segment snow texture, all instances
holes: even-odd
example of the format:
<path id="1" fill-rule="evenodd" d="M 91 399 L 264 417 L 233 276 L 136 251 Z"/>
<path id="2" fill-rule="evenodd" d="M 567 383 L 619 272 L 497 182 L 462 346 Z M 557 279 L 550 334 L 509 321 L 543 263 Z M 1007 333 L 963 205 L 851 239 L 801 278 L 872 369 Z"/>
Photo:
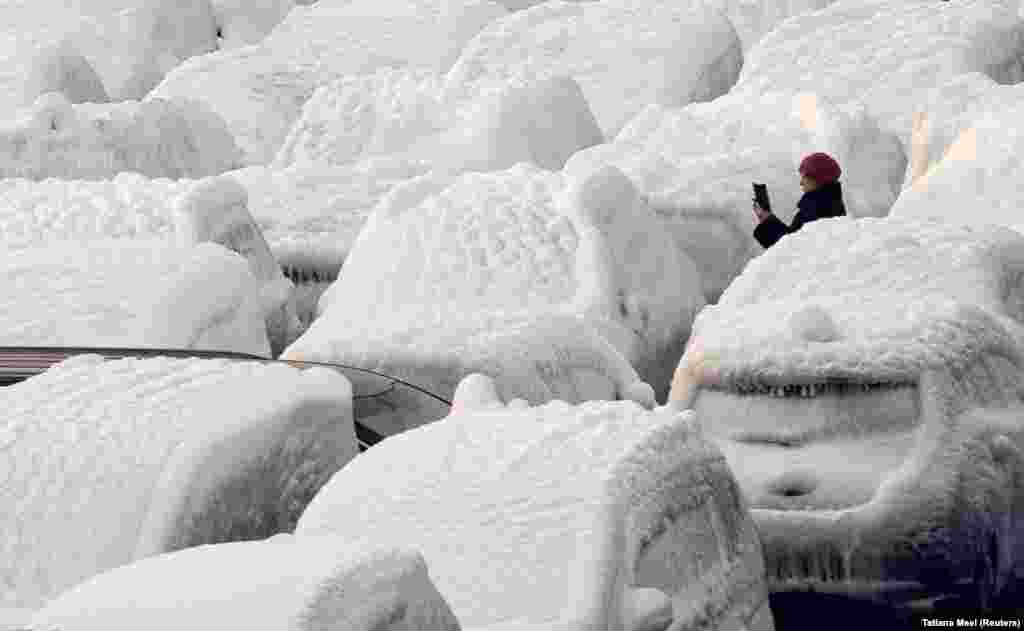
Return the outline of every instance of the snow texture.
<path id="1" fill-rule="evenodd" d="M 836 219 L 816 220 L 753 261 L 723 294 L 720 301 L 699 313 L 692 333 L 706 353 L 713 352 L 715 368 L 723 383 L 733 385 L 765 379 L 786 381 L 835 377 L 867 381 L 914 382 L 925 368 L 970 364 L 982 353 L 997 351 L 1011 357 L 1016 353 L 1016 321 L 1024 321 L 1024 310 L 1017 285 L 1024 263 L 1024 237 L 1008 229 L 984 226 L 968 229 L 945 221 L 893 218 Z M 836 331 L 825 349 L 815 338 L 800 337 L 790 323 L 799 311 L 812 308 L 826 311 Z"/>
<path id="2" fill-rule="evenodd" d="M 310 6 L 296 6 L 268 36 L 255 45 L 190 59 L 173 70 L 151 95 L 159 97 L 180 96 L 198 97 L 221 116 L 244 151 L 248 165 L 270 163 L 304 105 L 317 88 L 348 75 L 368 74 L 385 67 L 422 67 L 444 72 L 462 46 L 485 24 L 505 11 L 489 0 L 393 0 L 384 4 L 375 0 L 321 0 Z"/>
<path id="3" fill-rule="evenodd" d="M 421 555 L 405 548 L 356 548 L 334 537 L 297 538 L 286 534 L 263 541 L 207 545 L 151 558 L 102 574 L 61 595 L 33 618 L 27 630 L 100 631 L 115 629 L 143 628 L 155 631 L 208 628 L 230 621 L 230 626 L 251 631 L 322 631 L 341 628 L 353 631 L 459 631 L 459 624 L 432 582 Z"/>
<path id="4" fill-rule="evenodd" d="M 672 598 L 674 623 L 685 629 L 702 615 L 710 615 L 709 627 L 771 629 L 759 545 L 743 500 L 720 453 L 702 438 L 690 413 L 671 407 L 648 410 L 632 402 L 589 402 L 575 407 L 560 401 L 537 407 L 507 405 L 494 395 L 495 385 L 477 375 L 475 384 L 461 385 L 452 415 L 441 421 L 388 438 L 338 472 L 311 502 L 296 528 L 296 538 L 330 534 L 355 542 L 387 545 L 399 541 L 422 552 L 439 590 L 466 629 L 518 623 L 543 628 L 629 629 L 625 605 L 628 587 L 655 587 Z"/>
<path id="5" fill-rule="evenodd" d="M 300 327 L 291 297 L 294 286 L 283 274 L 253 218 L 247 209 L 248 193 L 233 177 L 223 176 L 202 181 L 180 200 L 175 212 L 177 240 L 184 247 L 205 242 L 213 242 L 239 254 L 248 261 L 250 270 L 261 286 L 260 293 L 272 354 L 277 356 L 293 338 L 290 334 Z"/>
<path id="6" fill-rule="evenodd" d="M 430 165 L 388 158 L 362 161 L 345 167 L 314 166 L 272 170 L 260 166 L 224 173 L 242 184 L 248 193 L 248 210 L 266 238 L 275 259 L 285 267 L 318 272 L 319 278 L 333 280 L 371 210 L 395 185 L 426 173 Z M 115 238 L 175 240 L 175 213 L 182 197 L 207 180 L 150 179 L 127 171 L 105 181 L 0 179 L 0 244 L 8 249 L 41 245 L 56 240 L 90 240 Z"/>
<path id="7" fill-rule="evenodd" d="M 835 0 L 711 0 L 709 4 L 723 12 L 731 22 L 740 40 L 744 55 L 766 35 L 787 19 L 794 16 L 819 10 L 832 4 Z"/>
<path id="8" fill-rule="evenodd" d="M 40 247 L 0 251 L 0 286 L 4 286 L 0 345 L 156 347 L 235 351 L 263 355 L 269 354 L 259 283 L 252 275 L 245 260 L 218 245 L 207 243 L 184 249 L 161 241 L 55 242 Z"/>
<path id="9" fill-rule="evenodd" d="M 291 529 L 316 491 L 357 452 L 352 416 L 351 384 L 338 373 L 320 369 L 300 371 L 287 366 L 212 360 L 156 358 L 108 361 L 92 354 L 69 359 L 43 374 L 0 391 L 3 410 L 0 498 L 6 509 L 0 517 L 5 535 L 0 544 L 0 593 L 4 606 L 36 608 L 62 591 L 99 572 L 157 554 L 208 543 L 262 538 Z M 198 574 L 178 586 L 197 585 Z"/>
<path id="10" fill-rule="evenodd" d="M 450 401 L 460 380 L 476 371 L 494 378 L 503 397 L 539 404 L 556 399 L 577 403 L 589 400 L 639 399 L 653 403 L 654 393 L 627 360 L 591 324 L 572 314 L 544 312 L 473 312 L 451 307 L 429 311 L 419 306 L 389 313 L 387 320 L 377 323 L 349 321 L 330 312 L 318 318 L 302 336 L 284 352 L 284 359 L 333 362 L 373 370 L 411 383 Z M 416 415 L 402 420 L 406 430 L 436 420 Z"/>
<path id="11" fill-rule="evenodd" d="M 669 397 L 693 408 L 728 459 L 755 512 L 765 549 L 770 581 L 776 586 L 860 585 L 912 580 L 934 590 L 951 589 L 954 581 L 973 573 L 983 603 L 1001 588 L 995 578 L 1024 563 L 1018 534 L 1014 535 L 1021 485 L 1018 460 L 996 468 L 985 441 L 996 440 L 995 429 L 962 416 L 975 408 L 1005 409 L 1019 404 L 1024 388 L 1024 310 L 1020 287 L 1024 272 L 1024 237 L 1003 227 L 965 227 L 935 220 L 892 217 L 818 221 L 789 236 L 749 265 L 714 305 L 701 311 Z M 999 428 L 1019 446 L 1021 412 L 1015 411 Z"/>
<path id="12" fill-rule="evenodd" d="M 221 173 L 239 166 L 241 155 L 223 122 L 198 102 L 185 100 L 155 100 L 109 104 L 72 104 L 60 93 L 48 93 L 39 98 L 32 106 L 21 111 L 18 119 L 0 127 L 0 178 L 17 178 L 107 179 L 127 170 L 150 177 L 194 178 Z"/>
<path id="13" fill-rule="evenodd" d="M 770 584 L 791 586 L 839 581 L 862 582 L 917 581 L 936 594 L 956 592 L 955 582 L 969 579 L 977 601 L 985 608 L 1012 581 L 1024 578 L 1024 545 L 1020 537 L 1024 508 L 1021 501 L 1024 479 L 1024 408 L 1001 403 L 992 409 L 963 410 L 973 405 L 975 389 L 936 371 L 922 375 L 922 406 L 929 397 L 936 403 L 923 409 L 922 427 L 916 434 L 900 436 L 913 447 L 905 447 L 906 461 L 889 458 L 887 476 L 867 503 L 843 510 L 753 510 L 765 551 Z M 862 466 L 879 466 L 869 460 L 886 447 L 878 437 L 862 459 Z M 845 445 L 840 456 L 820 454 L 835 463 L 861 450 Z M 984 367 L 967 378 L 985 378 Z M 956 396 L 964 396 L 967 403 L 955 402 Z M 739 458 L 729 458 L 734 467 Z"/>
<path id="14" fill-rule="evenodd" d="M 844 170 L 841 179 L 847 211 L 854 216 L 884 216 L 898 195 L 906 160 L 896 138 L 882 132 L 863 106 L 851 105 L 839 108 L 811 93 L 774 92 L 750 98 L 727 95 L 708 103 L 699 103 L 680 108 L 648 107 L 630 122 L 612 142 L 581 151 L 568 160 L 566 172 L 578 177 L 612 164 L 628 175 L 669 229 L 678 247 L 697 263 L 703 281 L 706 300 L 713 302 L 750 259 L 764 251 L 752 236 L 751 182 L 767 183 L 773 211 L 786 222 L 794 216 L 800 196 L 798 166 L 804 155 L 821 150 L 835 157 Z"/>
<path id="15" fill-rule="evenodd" d="M 47 244 L 53 241 L 88 241 L 118 238 L 171 239 L 174 233 L 173 209 L 178 197 L 186 193 L 196 182 L 187 180 L 149 179 L 135 173 L 125 172 L 106 180 L 68 180 L 50 179 L 39 181 L 12 178 L 0 180 L 0 240 L 4 249 L 16 249 Z"/>
<path id="16" fill-rule="evenodd" d="M 1019 229 L 1024 227 L 1018 208 L 1020 197 L 1018 184 L 1021 172 L 1020 157 L 1024 139 L 1016 123 L 1024 112 L 1021 99 L 1024 94 L 1023 86 L 998 86 L 985 77 L 972 73 L 936 90 L 932 104 L 920 125 L 918 147 L 920 152 L 918 177 L 905 188 L 893 207 L 891 214 L 906 217 L 936 217 L 952 223 L 1002 225 Z"/>
<path id="17" fill-rule="evenodd" d="M 83 15 L 72 35 L 74 41 L 96 68 L 113 100 L 117 101 L 141 99 L 160 82 L 166 73 L 186 59 L 215 51 L 218 46 L 215 15 L 209 0 L 144 0 L 127 4 L 120 11 L 103 13 L 99 15 Z"/>
<path id="18" fill-rule="evenodd" d="M 319 310 L 329 318 L 315 325 L 293 349 L 311 353 L 334 337 L 343 346 L 363 321 L 373 323 L 377 335 L 388 332 L 388 313 L 413 312 L 409 319 L 441 324 L 451 311 L 480 314 L 506 312 L 563 313 L 582 317 L 605 337 L 663 397 L 695 313 L 704 305 L 694 264 L 679 251 L 625 176 L 611 167 L 575 180 L 522 163 L 507 171 L 457 175 L 430 174 L 395 188 L 374 211 L 354 245 L 337 281 L 322 296 Z"/>
<path id="19" fill-rule="evenodd" d="M 836 105 L 862 102 L 884 131 L 899 137 L 908 156 L 914 110 L 927 91 L 958 75 L 969 72 L 982 72 L 1003 85 L 1024 81 L 1024 20 L 1018 15 L 1019 3 L 1015 0 L 965 0 L 937 5 L 932 1 L 892 2 L 885 0 L 841 0 L 820 11 L 798 15 L 781 24 L 750 51 L 734 90 L 736 98 L 756 99 L 758 94 L 785 89 L 791 92 L 812 91 Z"/>
<path id="20" fill-rule="evenodd" d="M 229 173 L 248 191 L 249 210 L 260 225 L 276 259 L 283 267 L 317 271 L 320 278 L 334 278 L 371 211 L 382 198 L 397 185 L 428 172 L 430 165 L 423 162 L 389 157 L 369 159 L 342 166 L 311 165 L 290 167 L 280 170 L 263 167 L 250 167 Z"/>
<path id="21" fill-rule="evenodd" d="M 726 93 L 738 77 L 743 60 L 739 39 L 730 22 L 720 11 L 699 3 L 655 0 L 638 5 L 627 0 L 604 0 L 600 2 L 547 2 L 497 20 L 474 37 L 447 75 L 445 83 L 446 99 L 465 93 L 480 94 L 495 85 L 503 85 L 511 79 L 569 77 L 579 82 L 605 136 L 613 137 L 628 119 L 651 102 L 672 106 L 699 101 L 707 101 Z"/>
<path id="22" fill-rule="evenodd" d="M 218 41 L 218 48 L 224 50 L 242 47 L 258 43 L 274 29 L 297 3 L 293 0 L 211 0 L 219 36 Z"/>
<path id="23" fill-rule="evenodd" d="M 24 105 L 31 105 L 38 97 L 50 92 L 60 92 L 70 103 L 81 103 L 85 102 L 102 103 L 110 101 L 100 78 L 89 61 L 81 54 L 74 43 L 70 39 L 66 38 L 56 44 L 44 47 L 33 60 L 26 78 L 24 92 Z"/>
<path id="24" fill-rule="evenodd" d="M 276 168 L 313 163 L 344 165 L 372 156 L 395 155 L 452 172 L 501 170 L 522 162 L 530 162 L 551 170 L 561 169 L 568 157 L 580 149 L 605 141 L 578 84 L 568 76 L 508 84 L 484 94 L 450 102 L 442 99 L 439 78 L 432 70 L 387 68 L 370 75 L 348 77 L 319 89 L 303 108 L 303 114 L 289 133 L 273 163 Z"/>

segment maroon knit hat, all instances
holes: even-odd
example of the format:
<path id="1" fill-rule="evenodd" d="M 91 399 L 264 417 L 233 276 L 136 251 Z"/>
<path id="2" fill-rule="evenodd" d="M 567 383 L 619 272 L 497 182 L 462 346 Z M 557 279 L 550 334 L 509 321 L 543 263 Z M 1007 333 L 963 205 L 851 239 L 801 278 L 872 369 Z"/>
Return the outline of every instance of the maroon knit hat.
<path id="1" fill-rule="evenodd" d="M 839 178 L 841 171 L 840 167 L 834 159 L 825 153 L 817 152 L 806 156 L 801 162 L 799 168 L 800 173 L 815 180 L 819 184 L 827 184 Z"/>

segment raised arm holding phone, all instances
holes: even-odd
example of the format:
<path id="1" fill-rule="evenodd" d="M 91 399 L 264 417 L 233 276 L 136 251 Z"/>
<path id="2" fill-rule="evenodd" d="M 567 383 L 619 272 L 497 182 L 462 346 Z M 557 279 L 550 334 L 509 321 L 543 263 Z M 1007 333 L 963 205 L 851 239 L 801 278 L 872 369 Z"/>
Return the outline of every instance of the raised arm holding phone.
<path id="1" fill-rule="evenodd" d="M 757 225 L 753 235 L 764 248 L 769 248 L 785 235 L 797 231 L 805 224 L 818 219 L 846 215 L 839 178 L 841 169 L 834 159 L 824 153 L 812 153 L 803 159 L 799 168 L 800 178 L 800 186 L 804 193 L 797 205 L 799 209 L 789 227 L 772 213 L 765 184 L 754 184 L 753 212 Z"/>

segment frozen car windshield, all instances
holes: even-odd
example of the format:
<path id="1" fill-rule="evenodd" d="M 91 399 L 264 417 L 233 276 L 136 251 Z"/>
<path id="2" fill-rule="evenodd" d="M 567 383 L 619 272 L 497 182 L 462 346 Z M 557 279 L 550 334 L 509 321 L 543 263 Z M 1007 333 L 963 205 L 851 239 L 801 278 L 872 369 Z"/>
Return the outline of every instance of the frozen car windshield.
<path id="1" fill-rule="evenodd" d="M 75 355 L 94 354 L 110 359 L 134 357 L 187 357 L 289 364 L 300 369 L 323 367 L 338 371 L 345 376 L 352 385 L 355 428 L 360 449 L 364 450 L 386 437 L 400 432 L 407 426 L 406 419 L 415 419 L 414 425 L 441 419 L 449 413 L 451 403 L 445 399 L 407 382 L 365 369 L 329 363 L 276 360 L 243 353 L 181 349 L 0 346 L 0 386 L 11 385 L 45 372 L 50 367 Z"/>

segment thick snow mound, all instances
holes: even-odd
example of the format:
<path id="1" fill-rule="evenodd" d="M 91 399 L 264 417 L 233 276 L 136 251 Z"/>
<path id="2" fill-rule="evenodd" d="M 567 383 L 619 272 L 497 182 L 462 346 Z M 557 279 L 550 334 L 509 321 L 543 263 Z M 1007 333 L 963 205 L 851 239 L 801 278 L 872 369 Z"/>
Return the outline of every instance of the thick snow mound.
<path id="1" fill-rule="evenodd" d="M 864 103 L 883 129 L 899 137 L 908 156 L 914 111 L 925 92 L 964 72 L 982 72 L 1001 84 L 1024 81 L 1024 20 L 1018 14 L 1017 0 L 965 0 L 937 5 L 931 1 L 893 2 L 886 0 L 839 0 L 823 10 L 796 16 L 781 24 L 750 51 L 735 90 L 735 97 L 754 100 L 761 93 L 786 89 L 792 92 L 813 91 L 837 105 L 854 102 Z"/>
<path id="2" fill-rule="evenodd" d="M 430 166 L 419 162 L 386 159 L 363 161 L 342 167 L 312 166 L 275 170 L 255 166 L 223 174 L 242 183 L 248 194 L 247 209 L 264 235 L 276 260 L 286 267 L 317 270 L 321 278 L 334 278 L 373 207 L 396 185 L 426 173 Z M 208 180 L 151 179 L 125 171 L 106 181 L 0 179 L 0 243 L 3 247 L 18 248 L 44 244 L 57 240 L 91 240 L 116 238 L 176 240 L 176 212 L 184 196 Z"/>
<path id="3" fill-rule="evenodd" d="M 528 162 L 550 170 L 560 170 L 571 155 L 582 149 L 604 142 L 604 137 L 578 83 L 570 77 L 563 76 L 533 81 L 525 85 L 511 85 L 473 102 L 465 108 L 462 123 L 451 130 L 436 149 L 435 168 L 451 173 L 508 169 L 519 163 Z"/>
<path id="4" fill-rule="evenodd" d="M 378 206 L 357 239 L 338 279 L 320 300 L 321 313 L 338 306 L 330 329 L 340 336 L 350 323 L 380 320 L 383 314 L 421 304 L 427 312 L 447 306 L 474 312 L 564 309 L 583 317 L 599 329 L 657 390 L 666 385 L 695 314 L 704 304 L 694 263 L 678 250 L 657 219 L 622 173 L 611 167 L 570 181 L 560 174 L 523 164 L 505 171 L 452 176 L 432 173 L 395 188 Z M 614 205 L 604 198 L 614 190 Z"/>
<path id="5" fill-rule="evenodd" d="M 748 0 L 711 0 L 709 4 L 719 9 L 729 18 L 742 44 L 744 55 L 765 36 L 788 18 L 801 14 L 819 10 L 832 4 L 836 0 L 772 0 L 752 2 Z"/>
<path id="6" fill-rule="evenodd" d="M 100 78 L 89 61 L 80 53 L 76 46 L 68 37 L 55 44 L 43 47 L 32 61 L 23 91 L 24 97 L 24 105 L 31 105 L 38 97 L 50 92 L 60 92 L 70 103 L 81 103 L 85 102 L 102 103 L 110 100 Z"/>
<path id="7" fill-rule="evenodd" d="M 242 156 L 222 121 L 198 102 L 156 100 L 110 104 L 72 104 L 61 93 L 48 93 L 20 113 L 19 119 L 0 128 L 0 178 L 109 179 L 121 172 L 132 171 L 150 177 L 193 178 L 217 174 L 238 167 Z"/>
<path id="8" fill-rule="evenodd" d="M 905 217 L 934 217 L 960 224 L 993 224 L 1019 228 L 1024 226 L 1018 207 L 1022 198 L 1017 183 L 1022 172 L 1020 153 L 1024 145 L 1024 137 L 1015 123 L 1024 112 L 1024 89 L 1019 86 L 996 86 L 977 75 L 967 75 L 936 93 L 936 97 L 953 92 L 965 98 L 950 98 L 921 119 L 916 147 L 919 154 L 917 178 L 911 181 L 893 206 L 892 214 Z"/>
<path id="9" fill-rule="evenodd" d="M 397 185 L 429 172 L 430 165 L 421 161 L 385 158 L 365 160 L 342 166 L 310 165 L 290 167 L 280 170 L 263 167 L 250 167 L 229 173 L 247 189 L 249 210 L 262 229 L 276 260 L 284 267 L 318 271 L 321 278 L 334 278 L 369 215 L 380 200 Z"/>
<path id="10" fill-rule="evenodd" d="M 313 163 L 342 165 L 373 156 L 396 155 L 452 172 L 501 170 L 521 162 L 531 162 L 548 169 L 559 170 L 571 154 L 604 140 L 578 84 L 570 78 L 560 77 L 510 84 L 462 101 L 445 101 L 440 94 L 440 81 L 435 72 L 419 69 L 386 69 L 370 75 L 348 77 L 319 89 L 303 108 L 303 115 L 290 131 L 273 163 L 276 168 Z"/>
<path id="11" fill-rule="evenodd" d="M 122 33 L 136 35 L 138 44 L 145 45 L 170 55 L 180 61 L 217 50 L 218 46 L 216 32 L 217 24 L 214 11 L 210 0 L 141 0 L 130 8 L 121 12 L 118 17 L 124 27 Z"/>
<path id="12" fill-rule="evenodd" d="M 633 115 L 649 103 L 676 105 L 710 100 L 727 92 L 739 75 L 742 59 L 741 45 L 729 20 L 720 12 L 703 4 L 670 0 L 654 0 L 639 6 L 627 0 L 604 0 L 600 2 L 548 2 L 494 21 L 472 40 L 448 74 L 445 86 L 447 96 L 479 92 L 496 83 L 500 85 L 511 79 L 569 76 L 579 82 L 604 134 L 610 137 Z"/>
<path id="13" fill-rule="evenodd" d="M 218 39 L 218 48 L 222 50 L 237 48 L 258 43 L 277 26 L 297 3 L 293 0 L 211 0 L 215 16 Z"/>
<path id="14" fill-rule="evenodd" d="M 751 182 L 767 183 L 774 212 L 788 222 L 795 213 L 800 196 L 798 166 L 804 155 L 822 150 L 837 158 L 843 169 L 842 181 L 847 211 L 854 216 L 885 215 L 897 196 L 906 161 L 896 138 L 882 132 L 863 106 L 836 107 L 813 93 L 788 94 L 769 93 L 752 100 L 727 95 L 712 102 L 692 104 L 682 108 L 649 107 L 631 121 L 612 142 L 581 151 L 568 160 L 566 171 L 576 176 L 613 164 L 629 176 L 669 228 L 678 247 L 698 264 L 707 300 L 714 301 L 751 258 L 764 251 L 752 236 Z"/>
<path id="15" fill-rule="evenodd" d="M 175 213 L 177 238 L 179 244 L 185 247 L 198 243 L 213 242 L 241 255 L 248 261 L 250 270 L 261 286 L 260 294 L 272 353 L 277 356 L 293 338 L 291 334 L 299 329 L 299 324 L 291 297 L 294 286 L 283 274 L 280 266 L 273 256 L 262 233 L 247 209 L 249 195 L 239 182 L 228 175 L 201 181 L 179 200 Z"/>
<path id="16" fill-rule="evenodd" d="M 430 309 L 418 306 L 391 313 L 380 322 L 366 323 L 346 320 L 343 311 L 330 311 L 313 322 L 309 329 L 285 351 L 284 358 L 291 360 L 336 362 L 372 370 L 409 382 L 450 401 L 460 380 L 475 372 L 493 377 L 502 396 L 540 404 L 556 399 L 577 403 L 586 401 L 627 399 L 649 390 L 631 364 L 591 324 L 574 314 L 553 312 L 474 312 L 451 306 Z M 435 420 L 431 418 L 410 418 L 403 421 L 408 429 Z M 644 400 L 654 401 L 653 391 Z"/>
<path id="17" fill-rule="evenodd" d="M 465 627 L 476 628 L 505 623 L 540 624 L 569 623 L 564 628 L 619 628 L 629 587 L 656 587 L 672 598 L 674 622 L 684 628 L 700 612 L 715 612 L 709 628 L 749 619 L 767 604 L 758 542 L 741 496 L 720 453 L 704 440 L 690 414 L 668 407 L 649 410 L 632 402 L 589 402 L 575 407 L 560 401 L 536 407 L 506 405 L 491 392 L 458 398 L 454 414 L 440 421 L 387 439 L 340 470 L 312 501 L 297 526 L 296 538 L 330 534 L 355 542 L 389 545 L 399 541 L 422 552 L 440 591 Z M 771 628 L 770 618 L 752 628 Z"/>
<path id="18" fill-rule="evenodd" d="M 0 285 L 4 286 L 0 340 L 7 345 L 155 347 L 235 351 L 264 355 L 269 353 L 259 282 L 252 275 L 245 260 L 218 245 L 207 243 L 191 248 L 181 248 L 165 242 L 120 240 L 105 242 L 54 242 L 42 247 L 0 251 Z"/>
<path id="19" fill-rule="evenodd" d="M 432 582 L 422 556 L 405 548 L 358 549 L 334 537 L 297 538 L 284 534 L 262 541 L 207 545 L 143 560 L 98 576 L 62 594 L 32 618 L 27 630 L 106 631 L 113 629 L 143 628 L 155 631 L 210 628 L 229 620 L 232 627 L 251 631 L 307 631 L 340 628 L 356 631 L 398 631 L 418 629 L 425 631 L 459 631 L 459 624 Z"/>
<path id="20" fill-rule="evenodd" d="M 299 371 L 288 366 L 211 360 L 157 358 L 108 361 L 92 354 L 69 359 L 39 376 L 0 391 L 5 414 L 0 429 L 6 451 L 0 496 L 6 509 L 0 517 L 6 535 L 0 543 L 0 597 L 5 606 L 37 608 L 48 599 L 96 573 L 160 553 L 208 543 L 265 537 L 290 529 L 316 491 L 357 452 L 352 415 L 351 385 L 339 373 L 321 370 Z"/>
<path id="21" fill-rule="evenodd" d="M 1005 228 L 983 227 L 967 230 L 956 224 L 934 220 L 893 218 L 831 219 L 812 222 L 752 262 L 723 294 L 719 302 L 698 314 L 693 335 L 707 352 L 714 351 L 717 371 L 726 383 L 771 376 L 786 379 L 814 375 L 859 376 L 880 381 L 914 380 L 926 368 L 968 362 L 985 349 L 996 347 L 1013 354 L 1012 335 L 1001 328 L 986 332 L 986 317 L 1024 319 L 1016 297 L 1006 298 L 1004 291 L 1019 291 L 1013 283 L 1024 262 L 1024 237 Z M 829 313 L 835 333 L 826 353 L 815 339 L 795 335 L 805 327 L 790 327 L 790 317 L 809 305 Z M 977 318 L 962 314 L 961 306 L 978 312 Z"/>
<path id="22" fill-rule="evenodd" d="M 193 58 L 171 71 L 151 95 L 165 98 L 175 96 L 199 98 L 222 117 L 243 150 L 248 164 L 269 164 L 307 101 L 319 87 L 346 76 L 372 73 L 380 68 L 411 66 L 445 71 L 451 59 L 478 30 L 505 10 L 489 0 L 451 0 L 442 4 L 439 0 L 396 0 L 383 4 L 374 0 L 322 0 L 311 6 L 296 6 L 268 36 L 254 45 Z"/>
<path id="23" fill-rule="evenodd" d="M 46 244 L 55 241 L 89 241 L 115 238 L 170 239 L 174 233 L 173 209 L 178 197 L 186 193 L 196 182 L 187 180 L 150 179 L 134 173 L 125 172 L 106 180 L 72 180 L 50 179 L 39 181 L 24 179 L 0 179 L 0 239 L 5 250 Z"/>
<path id="24" fill-rule="evenodd" d="M 215 16 L 209 0 L 145 0 L 132 3 L 113 15 L 83 16 L 73 36 L 75 42 L 95 66 L 112 98 L 117 101 L 141 99 L 160 82 L 166 73 L 188 58 L 214 52 L 218 47 Z"/>
<path id="25" fill-rule="evenodd" d="M 346 165 L 367 157 L 407 152 L 417 141 L 437 135 L 451 123 L 439 99 L 440 80 L 435 69 L 403 68 L 383 68 L 371 74 L 347 76 L 319 88 L 303 106 L 301 115 L 289 132 L 276 156 L 272 166 L 279 169 L 294 165 L 320 164 L 329 165 Z"/>

